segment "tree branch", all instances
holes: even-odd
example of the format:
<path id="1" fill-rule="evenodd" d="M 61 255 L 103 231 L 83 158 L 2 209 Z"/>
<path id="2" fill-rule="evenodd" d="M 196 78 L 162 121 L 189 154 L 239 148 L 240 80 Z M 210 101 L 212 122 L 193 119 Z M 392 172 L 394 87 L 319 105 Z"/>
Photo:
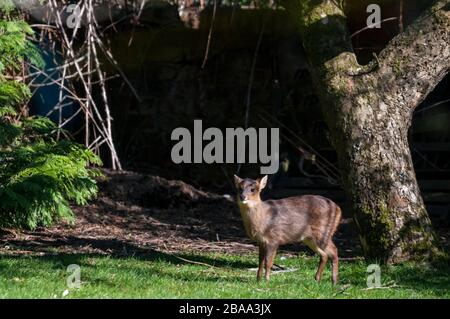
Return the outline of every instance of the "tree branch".
<path id="1" fill-rule="evenodd" d="M 372 82 L 372 88 L 383 95 L 382 100 L 389 100 L 410 113 L 414 110 L 450 70 L 450 0 L 438 0 L 420 17 L 402 33 L 395 37 L 380 54 L 377 63 L 379 67 L 370 72 L 365 72 L 366 67 L 358 64 L 347 28 L 345 13 L 339 4 L 330 0 L 302 0 L 299 7 L 300 13 L 300 29 L 305 50 L 309 58 L 313 75 L 319 83 L 326 86 L 335 93 L 352 94 L 359 90 L 365 90 L 365 83 Z M 356 74 L 363 75 L 361 80 L 356 80 L 351 77 Z M 286 6 L 294 7 L 291 1 L 285 0 Z"/>
<path id="2" fill-rule="evenodd" d="M 403 98 L 398 100 L 399 106 L 412 111 L 419 105 L 450 70 L 450 0 L 439 0 L 402 33 L 395 37 L 379 55 L 380 68 L 377 74 L 379 90 L 387 96 Z"/>

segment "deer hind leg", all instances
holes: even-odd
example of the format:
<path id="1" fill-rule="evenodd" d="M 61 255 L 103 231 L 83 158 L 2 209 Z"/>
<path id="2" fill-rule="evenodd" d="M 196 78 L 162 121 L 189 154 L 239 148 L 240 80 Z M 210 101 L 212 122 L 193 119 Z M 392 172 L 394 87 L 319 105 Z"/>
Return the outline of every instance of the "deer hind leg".
<path id="1" fill-rule="evenodd" d="M 326 264 L 328 260 L 328 254 L 322 249 L 312 240 L 305 240 L 304 242 L 309 248 L 315 252 L 320 256 L 320 260 L 319 265 L 317 271 L 315 275 L 315 281 L 320 282 L 323 271 Z"/>
<path id="2" fill-rule="evenodd" d="M 274 258 L 278 247 L 274 245 L 266 245 L 265 250 L 265 280 L 268 281 L 270 280 L 270 275 L 271 269 L 273 265 Z"/>
<path id="3" fill-rule="evenodd" d="M 265 258 L 266 253 L 265 248 L 263 244 L 260 244 L 259 247 L 259 265 L 257 273 L 257 281 L 259 281 L 261 280 L 264 266 Z"/>
<path id="4" fill-rule="evenodd" d="M 316 251 L 320 256 L 320 260 L 319 264 L 318 269 L 315 275 L 315 280 L 318 282 L 320 282 L 322 275 L 324 269 L 328 260 L 328 256 L 326 252 L 320 248 L 318 247 L 317 246 Z"/>
<path id="5" fill-rule="evenodd" d="M 336 285 L 338 281 L 338 271 L 339 263 L 338 252 L 337 248 L 334 243 L 330 241 L 325 250 L 332 262 L 332 281 L 334 285 Z"/>

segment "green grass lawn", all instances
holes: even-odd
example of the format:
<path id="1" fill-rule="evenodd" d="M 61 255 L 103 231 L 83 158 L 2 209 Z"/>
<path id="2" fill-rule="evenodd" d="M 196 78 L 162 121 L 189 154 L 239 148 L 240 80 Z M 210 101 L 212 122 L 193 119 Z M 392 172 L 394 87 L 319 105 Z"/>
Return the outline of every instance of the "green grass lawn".
<path id="1" fill-rule="evenodd" d="M 318 284 L 313 279 L 318 260 L 307 256 L 282 259 L 278 255 L 276 263 L 298 271 L 274 274 L 270 282 L 256 283 L 255 272 L 248 269 L 256 267 L 257 255 L 240 256 L 220 254 L 179 255 L 190 260 L 214 265 L 214 267 L 188 263 L 167 254 L 153 252 L 145 257 L 129 257 L 125 258 L 79 254 L 75 255 L 60 255 L 36 257 L 21 257 L 0 256 L 0 298 L 7 298 L 450 298 L 450 266 L 435 267 L 405 265 L 381 268 L 381 283 L 389 288 L 367 290 L 367 262 L 361 261 L 341 262 L 340 271 L 341 283 L 336 287 L 331 286 L 329 266 L 325 271 L 322 282 Z M 81 266 L 81 288 L 70 289 L 68 294 L 63 297 L 63 293 L 67 288 L 66 279 L 69 274 L 65 271 L 70 263 Z"/>

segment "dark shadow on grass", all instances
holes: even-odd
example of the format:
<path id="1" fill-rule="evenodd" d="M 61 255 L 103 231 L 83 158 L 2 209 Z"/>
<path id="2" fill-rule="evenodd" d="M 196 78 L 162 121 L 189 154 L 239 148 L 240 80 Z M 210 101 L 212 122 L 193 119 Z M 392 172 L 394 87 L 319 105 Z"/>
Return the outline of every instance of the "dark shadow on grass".
<path id="1" fill-rule="evenodd" d="M 450 289 L 450 265 L 440 264 L 426 264 L 422 265 L 417 265 L 413 267 L 409 265 L 398 265 L 393 267 L 381 266 L 381 286 L 395 286 L 391 288 L 381 288 L 384 289 L 410 289 L 417 292 L 428 290 L 432 290 L 437 297 L 442 296 L 448 296 Z M 349 267 L 350 271 L 343 271 L 341 277 L 341 284 L 348 284 L 363 289 L 367 289 L 366 281 L 369 273 L 365 272 L 365 266 L 359 268 Z M 345 269 L 347 263 L 341 264 L 341 270 Z"/>
<path id="2" fill-rule="evenodd" d="M 188 254 L 170 254 L 158 251 L 151 247 L 140 247 L 131 243 L 115 239 L 106 239 L 84 238 L 65 236 L 67 237 L 52 240 L 52 244 L 50 248 L 37 242 L 29 242 L 25 246 L 23 241 L 9 241 L 9 245 L 15 249 L 24 249 L 33 251 L 35 253 L 43 253 L 43 256 L 38 256 L 35 258 L 40 258 L 53 260 L 61 259 L 68 260 L 73 263 L 77 263 L 82 255 L 91 257 L 110 256 L 116 258 L 133 258 L 150 262 L 155 261 L 161 261 L 176 265 L 191 264 L 203 263 L 213 267 L 228 268 L 237 268 L 241 269 L 246 268 L 255 267 L 255 264 L 251 263 L 224 259 L 219 257 L 209 257 L 204 255 Z M 91 250 L 107 251 L 109 254 L 99 253 L 68 253 L 62 252 L 54 253 L 55 250 L 63 250 L 68 244 L 72 247 L 87 247 Z M 3 254 L 2 256 L 13 258 L 28 258 L 26 255 L 21 257 L 13 254 Z M 185 261 L 181 259 L 190 260 Z"/>
<path id="3" fill-rule="evenodd" d="M 413 270 L 405 267 L 396 270 L 395 275 L 394 273 L 395 279 L 394 280 L 401 286 L 415 290 L 432 290 L 437 295 L 443 295 L 448 294 L 450 290 L 450 265 L 445 268 L 423 267 L 416 267 L 418 268 Z"/>
<path id="4" fill-rule="evenodd" d="M 148 261 L 148 267 L 133 267 L 121 265 L 120 270 L 130 272 L 143 277 L 148 276 L 156 275 L 161 278 L 169 278 L 180 281 L 187 282 L 216 282 L 220 281 L 239 282 L 252 282 L 254 278 L 250 278 L 244 277 L 239 274 L 227 277 L 223 277 L 223 270 L 240 269 L 242 274 L 247 273 L 247 269 L 255 265 L 250 263 L 226 260 L 222 258 L 216 258 L 212 259 L 204 256 L 188 255 L 178 255 L 181 257 L 196 262 L 209 263 L 215 267 L 210 269 L 206 266 L 196 265 L 198 268 L 181 273 L 174 271 L 173 267 L 166 267 L 163 265 L 154 268 L 152 262 L 158 262 L 169 263 L 172 265 L 181 266 L 192 265 L 189 263 L 181 260 L 171 255 L 150 250 L 143 259 L 140 255 L 132 256 L 111 256 L 120 260 L 134 258 L 141 260 Z M 91 253 L 85 254 L 66 254 L 35 256 L 31 257 L 35 260 L 44 262 L 53 271 L 66 271 L 68 265 L 73 264 L 79 265 L 83 269 L 97 269 L 103 267 L 86 261 L 90 258 L 104 258 L 109 256 Z M 15 278 L 33 277 L 37 274 L 30 269 L 15 268 L 13 269 L 6 269 L 0 266 L 0 276 L 5 276 L 5 273 L 9 273 L 8 277 Z M 112 279 L 89 278 L 87 282 L 91 284 L 103 284 L 113 286 Z M 8 256 L 4 255 L 0 257 L 0 262 L 3 258 L 14 259 L 30 259 L 31 256 Z M 206 269 L 212 270 L 207 274 L 202 273 Z"/>

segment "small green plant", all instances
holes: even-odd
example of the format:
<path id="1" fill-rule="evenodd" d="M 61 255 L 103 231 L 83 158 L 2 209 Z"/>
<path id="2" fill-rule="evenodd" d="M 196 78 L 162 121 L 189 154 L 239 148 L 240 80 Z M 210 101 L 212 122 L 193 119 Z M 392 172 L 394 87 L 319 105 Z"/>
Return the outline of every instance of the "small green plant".
<path id="1" fill-rule="evenodd" d="M 73 215 L 69 205 L 72 201 L 80 205 L 84 204 L 97 193 L 95 178 L 100 174 L 98 170 L 87 168 L 92 164 L 101 165 L 100 159 L 90 151 L 80 145 L 68 140 L 56 141 L 55 134 L 57 127 L 48 118 L 23 116 L 18 110 L 19 106 L 24 105 L 30 96 L 30 92 L 26 84 L 12 79 L 11 75 L 21 70 L 24 59 L 38 66 L 43 64 L 38 51 L 27 38 L 34 33 L 25 21 L 12 17 L 11 7 L 4 6 L 2 1 L 0 8 L 0 227 L 28 228 L 33 229 L 39 226 L 48 226 L 58 219 L 73 220 Z"/>

